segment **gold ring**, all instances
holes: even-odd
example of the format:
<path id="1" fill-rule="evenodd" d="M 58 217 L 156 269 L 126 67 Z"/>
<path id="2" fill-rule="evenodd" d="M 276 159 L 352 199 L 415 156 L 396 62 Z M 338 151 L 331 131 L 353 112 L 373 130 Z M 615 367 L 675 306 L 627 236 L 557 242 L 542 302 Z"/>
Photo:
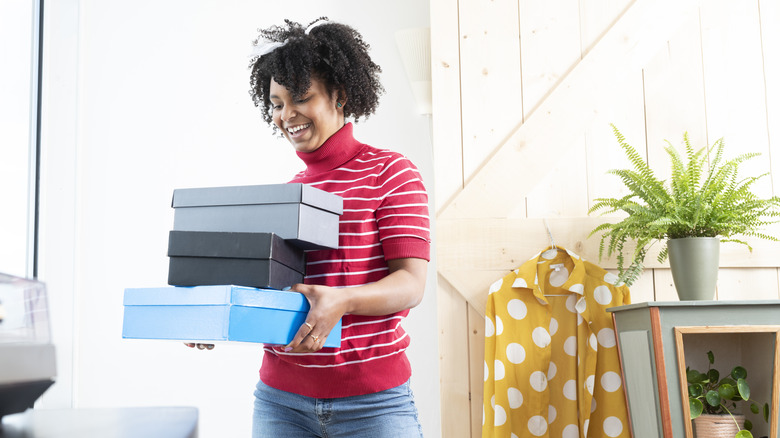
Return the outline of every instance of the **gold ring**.
<path id="1" fill-rule="evenodd" d="M 304 322 L 304 326 L 305 324 L 308 328 L 309 327 L 310 330 L 313 330 L 313 326 L 307 322 Z"/>
<path id="2" fill-rule="evenodd" d="M 316 342 L 314 343 L 318 342 L 318 336 L 314 335 L 311 335 L 311 338 Z"/>

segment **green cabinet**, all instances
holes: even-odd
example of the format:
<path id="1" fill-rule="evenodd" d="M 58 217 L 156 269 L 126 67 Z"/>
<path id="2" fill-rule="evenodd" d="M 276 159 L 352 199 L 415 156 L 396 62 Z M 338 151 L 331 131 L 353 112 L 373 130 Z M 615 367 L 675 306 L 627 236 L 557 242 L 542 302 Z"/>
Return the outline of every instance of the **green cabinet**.
<path id="1" fill-rule="evenodd" d="M 646 302 L 611 308 L 615 325 L 625 389 L 634 438 L 692 438 L 685 384 L 685 366 L 706 369 L 706 351 L 712 350 L 715 354 L 717 368 L 728 369 L 739 363 L 748 368 L 753 398 L 770 403 L 770 423 L 766 425 L 763 420 L 753 420 L 755 437 L 769 436 L 777 438 L 780 400 L 780 353 L 778 347 L 780 340 L 780 300 L 764 301 L 712 301 Z"/>

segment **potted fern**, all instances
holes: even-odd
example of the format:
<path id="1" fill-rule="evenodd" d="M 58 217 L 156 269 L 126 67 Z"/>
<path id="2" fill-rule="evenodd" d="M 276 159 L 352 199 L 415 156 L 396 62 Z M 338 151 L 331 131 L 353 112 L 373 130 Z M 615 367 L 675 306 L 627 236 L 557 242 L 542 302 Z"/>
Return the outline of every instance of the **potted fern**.
<path id="1" fill-rule="evenodd" d="M 747 370 L 741 366 L 734 367 L 730 373 L 722 378 L 719 371 L 713 367 L 715 359 L 712 351 L 708 351 L 707 355 L 709 363 L 707 371 L 703 373 L 688 367 L 686 371 L 690 416 L 696 427 L 696 437 L 715 438 L 719 437 L 730 438 L 753 438 L 751 431 L 753 427 L 752 422 L 735 411 L 739 404 L 750 403 L 749 408 L 752 413 L 758 414 L 762 411 L 765 423 L 769 421 L 769 405 L 765 402 L 762 407 L 755 401 L 750 398 L 750 388 L 747 382 Z"/>
<path id="2" fill-rule="evenodd" d="M 718 269 L 720 242 L 736 242 L 752 249 L 747 242 L 736 237 L 754 237 L 778 241 L 776 237 L 760 232 L 767 225 L 777 222 L 780 215 L 780 199 L 776 196 L 766 199 L 759 198 L 750 191 L 754 184 L 768 174 L 737 179 L 740 164 L 761 154 L 746 153 L 729 160 L 724 160 L 724 142 L 721 138 L 711 146 L 694 150 L 686 132 L 683 137 L 685 149 L 682 155 L 668 140 L 665 148 L 671 163 L 671 177 L 667 180 L 661 181 L 634 147 L 629 145 L 616 127 L 611 125 L 618 142 L 630 161 L 632 169 L 611 170 L 607 173 L 619 176 L 630 192 L 621 198 L 597 198 L 588 213 L 600 211 L 604 214 L 623 212 L 628 216 L 616 223 L 604 223 L 595 228 L 590 235 L 601 233 L 599 256 L 616 254 L 620 280 L 630 286 L 643 271 L 644 261 L 650 247 L 656 243 L 662 245 L 657 260 L 662 263 L 669 258 L 676 289 L 681 300 L 713 299 Z M 636 243 L 631 251 L 629 242 Z"/>

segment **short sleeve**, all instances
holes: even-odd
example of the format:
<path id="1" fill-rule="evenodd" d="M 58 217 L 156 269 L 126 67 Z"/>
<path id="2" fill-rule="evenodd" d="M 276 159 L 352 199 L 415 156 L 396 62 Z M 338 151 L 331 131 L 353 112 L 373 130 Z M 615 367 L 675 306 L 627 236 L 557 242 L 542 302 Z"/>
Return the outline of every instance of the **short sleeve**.
<path id="1" fill-rule="evenodd" d="M 393 154 L 379 176 L 379 181 L 382 188 L 382 200 L 375 213 L 379 232 L 379 238 L 382 245 L 386 260 L 402 258 L 421 258 L 430 261 L 430 223 L 428 209 L 428 196 L 421 176 L 418 170 L 411 161 L 399 154 Z"/>

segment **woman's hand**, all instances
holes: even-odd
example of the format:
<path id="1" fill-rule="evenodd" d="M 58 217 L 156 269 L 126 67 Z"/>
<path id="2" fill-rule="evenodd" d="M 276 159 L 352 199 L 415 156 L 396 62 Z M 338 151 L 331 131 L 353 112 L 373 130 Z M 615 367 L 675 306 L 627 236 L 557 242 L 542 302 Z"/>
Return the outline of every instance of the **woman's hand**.
<path id="1" fill-rule="evenodd" d="M 190 343 L 185 343 L 186 346 L 192 348 L 196 348 L 200 350 L 210 350 L 214 349 L 215 345 L 213 344 Z"/>
<path id="2" fill-rule="evenodd" d="M 326 338 L 342 316 L 346 313 L 347 307 L 345 290 L 319 285 L 295 284 L 290 291 L 300 292 L 306 297 L 310 305 L 310 309 L 305 322 L 299 329 L 291 342 L 284 347 L 284 351 L 297 353 L 316 352 L 323 348 Z"/>
<path id="3" fill-rule="evenodd" d="M 284 351 L 297 353 L 316 352 L 323 348 L 323 344 L 329 333 L 344 314 L 367 315 L 386 315 L 415 307 L 422 299 L 426 281 L 427 261 L 422 259 L 405 258 L 388 261 L 389 275 L 376 282 L 359 287 L 335 288 L 319 285 L 296 284 L 290 290 L 304 294 L 310 305 L 310 309 L 305 322 L 298 330 L 292 341 L 284 347 Z"/>

